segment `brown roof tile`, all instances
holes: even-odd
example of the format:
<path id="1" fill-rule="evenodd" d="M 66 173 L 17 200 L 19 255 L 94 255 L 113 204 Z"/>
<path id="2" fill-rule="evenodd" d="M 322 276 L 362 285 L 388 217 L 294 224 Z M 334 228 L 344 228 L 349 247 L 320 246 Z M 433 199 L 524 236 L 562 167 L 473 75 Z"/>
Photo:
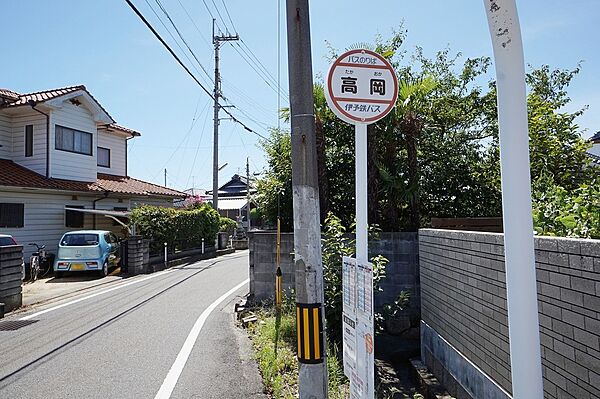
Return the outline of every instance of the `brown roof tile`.
<path id="1" fill-rule="evenodd" d="M 109 124 L 108 127 L 110 129 L 118 130 L 119 131 L 130 134 L 130 135 L 135 137 L 142 136 L 140 135 L 142 134 L 137 131 L 121 126 L 115 123 L 111 124 Z"/>
<path id="2" fill-rule="evenodd" d="M 12 90 L 0 88 L 0 97 L 1 97 L 10 101 L 15 101 L 19 99 L 20 95 Z"/>
<path id="3" fill-rule="evenodd" d="M 40 103 L 65 95 L 77 91 L 81 90 L 86 92 L 113 121 L 115 121 L 106 110 L 93 96 L 86 88 L 84 85 L 78 85 L 76 86 L 72 86 L 61 88 L 47 90 L 24 94 L 19 94 L 6 89 L 2 89 L 19 95 L 18 100 L 10 102 L 4 105 L 6 107 L 11 107 L 27 105 L 30 100 Z"/>
<path id="4" fill-rule="evenodd" d="M 41 175 L 17 164 L 9 160 L 0 159 L 0 186 L 23 187 L 82 192 L 108 192 L 121 194 L 145 196 L 163 196 L 175 198 L 182 198 L 187 196 L 185 193 L 129 177 L 118 176 L 103 174 L 98 174 L 96 182 L 84 182 L 51 178 L 48 179 Z"/>

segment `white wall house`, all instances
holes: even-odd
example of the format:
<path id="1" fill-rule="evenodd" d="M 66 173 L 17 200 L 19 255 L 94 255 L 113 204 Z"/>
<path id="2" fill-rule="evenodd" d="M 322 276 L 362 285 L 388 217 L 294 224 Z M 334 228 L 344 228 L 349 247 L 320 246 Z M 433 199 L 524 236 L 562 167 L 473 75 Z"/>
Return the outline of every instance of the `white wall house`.
<path id="1" fill-rule="evenodd" d="M 67 231 L 92 228 L 110 230 L 120 235 L 124 233 L 122 226 L 105 216 L 88 214 L 85 210 L 127 211 L 140 204 L 172 206 L 174 199 L 185 197 L 184 193 L 136 179 L 127 176 L 127 144 L 130 139 L 140 136 L 139 132 L 117 125 L 114 120 L 83 85 L 26 94 L 21 94 L 5 89 L 0 89 L 0 233 L 12 234 L 20 244 L 34 243 L 45 244 L 50 252 L 56 252 L 59 238 Z M 66 207 L 83 209 L 83 211 L 68 211 Z"/>

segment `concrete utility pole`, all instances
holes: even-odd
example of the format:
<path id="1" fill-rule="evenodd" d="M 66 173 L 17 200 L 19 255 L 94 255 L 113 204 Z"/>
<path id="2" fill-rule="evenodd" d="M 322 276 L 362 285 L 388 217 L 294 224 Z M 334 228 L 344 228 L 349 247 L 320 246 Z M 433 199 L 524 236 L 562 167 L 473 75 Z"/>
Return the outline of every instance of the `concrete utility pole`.
<path id="1" fill-rule="evenodd" d="M 247 185 L 247 233 L 249 233 L 251 228 L 250 211 L 250 182 L 249 161 L 249 157 L 247 157 L 246 169 Z"/>
<path id="2" fill-rule="evenodd" d="M 213 35 L 212 33 L 215 56 L 215 65 L 214 88 L 213 94 L 214 100 L 214 128 L 213 151 L 213 208 L 218 211 L 218 174 L 219 170 L 218 159 L 218 140 L 219 118 L 219 111 L 221 106 L 219 104 L 219 98 L 221 94 L 219 64 L 219 53 L 221 42 L 240 40 L 238 35 L 215 35 L 215 19 L 213 19 Z"/>
<path id="3" fill-rule="evenodd" d="M 165 167 L 164 172 L 164 186 L 167 187 L 167 170 Z"/>
<path id="4" fill-rule="evenodd" d="M 292 170 L 296 296 L 298 329 L 299 393 L 300 399 L 327 399 L 327 388 L 328 384 L 324 325 L 325 325 L 323 305 L 324 300 L 323 273 L 321 250 L 319 198 L 317 174 L 316 145 L 309 12 L 308 0 L 287 0 L 287 18 L 288 58 L 291 122 Z"/>

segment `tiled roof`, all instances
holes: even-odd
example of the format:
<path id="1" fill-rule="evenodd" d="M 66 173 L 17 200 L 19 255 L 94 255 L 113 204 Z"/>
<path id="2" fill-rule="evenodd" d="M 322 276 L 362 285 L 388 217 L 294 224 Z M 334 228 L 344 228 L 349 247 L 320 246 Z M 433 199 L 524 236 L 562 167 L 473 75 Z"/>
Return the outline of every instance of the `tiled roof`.
<path id="1" fill-rule="evenodd" d="M 596 164 L 596 165 L 600 166 L 600 156 L 593 154 L 588 152 L 587 155 L 592 159 L 592 163 Z"/>
<path id="2" fill-rule="evenodd" d="M 19 99 L 19 94 L 13 91 L 6 89 L 4 89 L 0 88 L 0 97 L 4 98 L 11 101 L 15 101 Z"/>
<path id="3" fill-rule="evenodd" d="M 109 125 L 108 124 L 108 128 L 120 131 L 126 133 L 130 134 L 130 135 L 135 137 L 142 136 L 140 135 L 142 134 L 137 131 L 121 126 L 117 124 L 114 123 Z"/>
<path id="4" fill-rule="evenodd" d="M 600 131 L 597 131 L 595 135 L 590 138 L 590 141 L 594 143 L 600 143 Z"/>
<path id="5" fill-rule="evenodd" d="M 25 94 L 19 94 L 19 99 L 7 105 L 8 106 L 14 106 L 27 105 L 28 101 L 32 100 L 39 103 L 71 93 L 75 91 L 82 90 L 86 90 L 85 86 L 80 85 L 78 86 L 72 86 L 63 88 L 47 90 Z"/>
<path id="6" fill-rule="evenodd" d="M 43 176 L 17 164 L 9 160 L 0 159 L 0 186 L 24 187 L 57 190 L 81 192 L 96 192 L 101 193 L 106 192 L 131 195 L 148 196 L 163 196 L 177 198 L 182 198 L 187 196 L 186 194 L 178 191 L 129 177 L 117 176 L 98 173 L 96 182 L 86 182 L 58 179 L 51 178 L 47 179 Z"/>
<path id="7" fill-rule="evenodd" d="M 20 94 L 6 89 L 0 89 L 18 95 L 18 99 L 3 105 L 5 107 L 11 107 L 27 105 L 30 100 L 40 103 L 77 91 L 85 91 L 112 120 L 115 121 L 106 110 L 93 96 L 86 88 L 84 85 L 79 85 L 75 86 L 71 86 L 62 88 L 46 90 L 42 91 L 24 94 Z"/>

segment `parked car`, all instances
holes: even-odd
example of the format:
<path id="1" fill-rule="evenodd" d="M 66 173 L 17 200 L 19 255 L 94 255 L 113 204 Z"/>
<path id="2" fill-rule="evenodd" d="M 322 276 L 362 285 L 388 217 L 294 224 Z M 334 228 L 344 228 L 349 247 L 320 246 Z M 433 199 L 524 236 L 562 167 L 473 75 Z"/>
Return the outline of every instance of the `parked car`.
<path id="1" fill-rule="evenodd" d="M 65 272 L 96 271 L 103 277 L 108 275 L 108 269 L 113 266 L 117 266 L 120 260 L 120 243 L 118 238 L 112 232 L 99 230 L 87 230 L 85 231 L 78 231 L 68 232 L 63 235 L 59 243 L 58 253 L 54 263 L 54 269 L 55 277 L 59 277 Z"/>
<path id="2" fill-rule="evenodd" d="M 0 234 L 0 247 L 7 246 L 18 245 L 18 244 L 14 238 L 10 235 L 4 234 Z M 20 279 L 24 280 L 25 278 L 25 266 L 24 261 L 21 266 L 21 270 L 22 278 Z"/>

